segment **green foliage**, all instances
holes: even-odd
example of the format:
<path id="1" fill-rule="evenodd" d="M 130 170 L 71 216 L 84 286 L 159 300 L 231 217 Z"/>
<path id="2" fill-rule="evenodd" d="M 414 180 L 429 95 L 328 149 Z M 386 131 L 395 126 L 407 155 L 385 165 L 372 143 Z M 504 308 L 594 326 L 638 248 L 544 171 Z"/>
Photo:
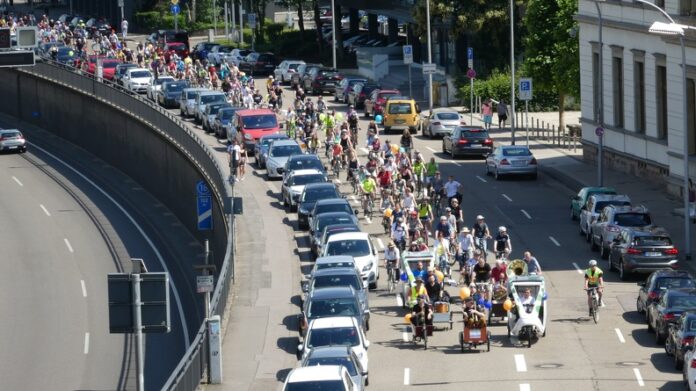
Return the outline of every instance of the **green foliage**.
<path id="1" fill-rule="evenodd" d="M 269 42 L 274 42 L 278 40 L 286 26 L 285 23 L 270 23 L 270 20 L 265 26 L 267 37 Z"/>
<path id="2" fill-rule="evenodd" d="M 480 97 L 483 99 L 490 98 L 498 101 L 503 99 L 509 103 L 511 90 L 510 81 L 510 74 L 509 70 L 502 72 L 496 69 L 492 71 L 490 77 L 486 79 L 475 79 L 474 84 L 474 97 Z M 555 93 L 537 89 L 535 84 L 534 99 L 529 102 L 529 107 L 530 111 L 553 111 L 558 110 L 558 101 Z M 466 106 L 470 100 L 470 83 L 468 78 L 461 77 L 457 82 L 459 86 L 457 96 Z M 516 99 L 516 107 L 521 108 L 525 102 Z M 519 76 L 515 84 L 515 97 L 518 93 L 517 87 L 519 80 Z"/>

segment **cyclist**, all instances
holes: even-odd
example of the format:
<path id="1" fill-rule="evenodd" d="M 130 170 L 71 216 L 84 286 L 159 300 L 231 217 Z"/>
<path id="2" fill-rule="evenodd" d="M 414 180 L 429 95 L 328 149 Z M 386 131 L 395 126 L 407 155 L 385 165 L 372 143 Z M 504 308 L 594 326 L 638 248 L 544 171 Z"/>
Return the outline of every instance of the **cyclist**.
<path id="1" fill-rule="evenodd" d="M 434 251 L 438 264 L 440 270 L 447 275 L 450 273 L 447 272 L 450 254 L 449 251 L 450 245 L 449 241 L 449 237 L 445 236 L 443 232 L 439 231 L 437 235 L 437 239 L 434 244 Z"/>
<path id="2" fill-rule="evenodd" d="M 317 112 L 322 113 L 326 110 L 326 104 L 321 95 L 320 95 L 317 100 L 316 107 Z"/>
<path id="3" fill-rule="evenodd" d="M 466 261 L 473 257 L 474 244 L 473 243 L 473 237 L 468 227 L 463 227 L 457 239 L 457 260 L 460 266 L 460 272 L 463 271 Z"/>
<path id="4" fill-rule="evenodd" d="M 603 272 L 597 265 L 597 261 L 593 259 L 589 261 L 589 268 L 585 270 L 584 277 L 584 289 L 597 288 L 597 290 L 600 306 L 605 306 L 602 300 L 603 290 Z M 592 305 L 591 298 L 591 291 L 587 291 L 588 303 L 588 308 L 590 308 L 590 316 L 592 315 L 591 306 Z"/>
<path id="5" fill-rule="evenodd" d="M 537 259 L 533 256 L 532 255 L 530 251 L 525 251 L 523 255 L 523 259 L 527 264 L 527 268 L 528 274 L 536 274 L 541 275 L 542 271 L 539 263 Z"/>
<path id="6" fill-rule="evenodd" d="M 431 157 L 430 161 L 425 165 L 426 183 L 426 184 L 430 184 L 431 182 L 439 171 L 439 167 L 437 163 L 436 162 L 434 157 Z"/>
<path id="7" fill-rule="evenodd" d="M 435 230 L 435 237 L 439 237 L 440 233 L 441 234 L 446 238 L 450 238 L 452 234 L 451 226 L 450 225 L 448 221 L 446 216 L 442 216 L 441 215 L 440 220 L 436 225 Z"/>
<path id="8" fill-rule="evenodd" d="M 505 226 L 500 226 L 498 230 L 499 231 L 495 238 L 495 244 L 496 258 L 502 258 L 507 259 L 511 252 L 511 241 Z"/>
<path id="9" fill-rule="evenodd" d="M 423 197 L 417 207 L 418 215 L 425 230 L 426 234 L 425 238 L 427 239 L 427 234 L 428 236 L 432 229 L 432 223 L 433 217 L 432 208 L 429 202 L 429 198 L 427 197 Z"/>
<path id="10" fill-rule="evenodd" d="M 485 255 L 487 248 L 487 242 L 486 240 L 491 238 L 490 232 L 485 220 L 484 216 L 478 215 L 476 218 L 476 222 L 473 226 L 472 230 L 472 234 L 474 238 L 475 243 L 475 247 L 481 249 Z"/>
<path id="11" fill-rule="evenodd" d="M 409 239 L 411 242 L 415 241 L 417 234 L 421 232 L 423 227 L 421 222 L 418 216 L 418 212 L 414 210 L 410 212 L 407 218 L 407 224 Z"/>
<path id="12" fill-rule="evenodd" d="M 393 241 L 390 241 L 387 247 L 384 251 L 385 266 L 387 270 L 393 269 L 394 273 L 393 272 L 394 281 L 398 282 L 400 276 L 400 272 L 398 263 L 400 256 L 400 252 Z"/>
<path id="13" fill-rule="evenodd" d="M 342 163 L 341 160 L 342 155 L 343 157 L 343 150 L 344 152 L 342 145 L 339 143 L 334 143 L 332 149 L 332 167 L 339 165 L 339 168 Z"/>
<path id="14" fill-rule="evenodd" d="M 372 175 L 366 175 L 365 179 L 361 181 L 361 185 L 360 187 L 362 192 L 363 198 L 363 210 L 367 212 L 367 211 L 371 211 L 372 208 L 368 206 L 370 202 L 374 203 L 375 193 L 376 193 L 377 185 Z"/>
<path id="15" fill-rule="evenodd" d="M 398 247 L 402 252 L 406 246 L 406 240 L 407 228 L 403 222 L 402 217 L 398 217 L 393 214 L 394 222 L 391 228 L 391 236 L 392 240 Z M 396 207 L 398 209 L 398 203 Z"/>

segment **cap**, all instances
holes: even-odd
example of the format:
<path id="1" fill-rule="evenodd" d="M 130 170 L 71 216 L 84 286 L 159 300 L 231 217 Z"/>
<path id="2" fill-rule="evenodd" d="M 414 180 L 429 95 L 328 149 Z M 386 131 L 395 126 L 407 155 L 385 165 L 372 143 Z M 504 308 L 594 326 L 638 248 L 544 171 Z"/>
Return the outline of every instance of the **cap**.
<path id="1" fill-rule="evenodd" d="M 392 241 L 390 241 L 388 245 L 388 247 L 395 247 L 395 243 Z"/>
<path id="2" fill-rule="evenodd" d="M 447 217 L 443 216 L 441 216 L 440 220 L 442 221 L 446 221 L 447 219 Z"/>
<path id="3" fill-rule="evenodd" d="M 447 212 L 451 212 L 452 209 L 449 207 L 447 207 L 446 210 Z"/>
<path id="4" fill-rule="evenodd" d="M 506 232 L 506 230 L 507 230 L 505 226 L 500 226 L 499 229 L 500 232 Z"/>
<path id="5" fill-rule="evenodd" d="M 463 227 L 461 231 L 463 233 L 469 233 L 470 231 L 468 227 Z"/>
<path id="6" fill-rule="evenodd" d="M 597 265 L 597 261 L 593 259 L 589 261 L 589 265 L 591 266 L 595 266 Z"/>
<path id="7" fill-rule="evenodd" d="M 476 219 L 479 220 L 483 220 L 484 218 L 484 216 L 482 215 L 477 215 Z"/>

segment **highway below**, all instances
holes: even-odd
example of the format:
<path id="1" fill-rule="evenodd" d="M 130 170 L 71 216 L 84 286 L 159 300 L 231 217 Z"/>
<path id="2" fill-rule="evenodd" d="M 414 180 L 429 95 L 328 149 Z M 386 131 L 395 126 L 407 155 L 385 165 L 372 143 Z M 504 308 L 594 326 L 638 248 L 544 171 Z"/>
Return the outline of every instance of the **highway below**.
<path id="1" fill-rule="evenodd" d="M 41 129 L 1 116 L 0 127 L 19 127 L 30 142 L 27 154 L 0 154 L 0 241 L 4 272 L 0 277 L 0 310 L 4 315 L 0 330 L 3 347 L 0 351 L 0 390 L 97 390 L 134 389 L 135 367 L 132 340 L 128 335 L 108 333 L 107 273 L 131 272 L 130 258 L 144 258 L 149 271 L 169 270 L 171 277 L 171 332 L 167 334 L 148 334 L 145 340 L 145 376 L 147 389 L 159 389 L 179 361 L 190 341 L 190 332 L 197 330 L 201 315 L 200 300 L 191 287 L 192 271 L 186 268 L 167 266 L 164 261 L 178 258 L 198 259 L 202 248 L 165 207 L 122 173 L 97 158 Z M 175 283 L 182 290 L 174 293 Z"/>
<path id="2" fill-rule="evenodd" d="M 427 159 L 435 157 L 444 178 L 452 174 L 464 187 L 464 222 L 471 227 L 477 214 L 483 214 L 492 230 L 504 224 L 512 236 L 513 258 L 520 258 L 527 248 L 539 259 L 547 281 L 549 316 L 547 335 L 528 348 L 508 336 L 504 325 L 492 325 L 492 351 L 460 353 L 458 334 L 462 327 L 460 312 L 454 314 L 454 330 L 435 331 L 426 350 L 407 341 L 403 319 L 405 312 L 395 294 L 387 293 L 384 267 L 378 289 L 370 293 L 372 317 L 369 333 L 370 389 L 406 389 L 414 387 L 442 390 L 457 390 L 474 387 L 501 390 L 636 390 L 641 389 L 682 390 L 681 372 L 674 369 L 671 358 L 655 342 L 635 308 L 638 280 L 622 283 L 604 260 L 599 265 L 605 272 L 605 306 L 596 325 L 588 315 L 582 275 L 589 259 L 600 259 L 579 234 L 578 224 L 568 217 L 569 199 L 579 189 L 570 189 L 541 172 L 537 181 L 514 178 L 498 181 L 486 176 L 482 158 L 453 159 L 441 153 L 441 139 L 431 140 L 418 135 L 415 144 Z M 254 324 L 235 319 L 227 333 L 229 347 L 224 352 L 246 351 L 252 362 L 244 361 L 243 370 L 226 364 L 226 381 L 232 388 L 207 385 L 207 389 L 269 389 L 272 383 L 278 388 L 289 370 L 297 365 L 294 356 L 298 341 L 294 316 L 299 313 L 299 277 L 311 268 L 307 234 L 297 228 L 296 213 L 286 213 L 280 202 L 280 182 L 264 180 L 265 171 L 254 166 L 251 157 L 252 166 L 236 191 L 245 198 L 245 222 L 262 218 L 261 230 L 247 235 L 257 242 L 272 237 L 274 249 L 291 248 L 292 254 L 264 252 L 255 247 L 254 254 L 262 255 L 262 269 L 267 275 L 258 276 L 251 271 L 248 279 L 239 280 L 237 289 L 250 296 L 238 304 L 248 309 L 244 316 L 253 316 Z M 379 219 L 367 221 L 360 213 L 364 230 L 372 234 L 380 250 L 387 244 Z M 190 123 L 219 154 L 220 161 L 226 161 L 224 154 L 225 142 L 203 134 L 202 129 Z M 495 129 L 491 134 L 497 144 L 510 144 L 507 136 Z M 346 173 L 341 173 L 338 185 L 351 200 L 349 187 L 344 182 Z M 360 144 L 364 146 L 367 121 L 361 118 Z M 397 143 L 400 135 L 384 135 L 379 136 Z M 458 301 L 458 288 L 449 287 L 450 294 Z M 360 147 L 360 160 L 365 161 L 367 151 Z M 283 102 L 292 102 L 293 96 L 287 91 Z M 328 104 L 345 113 L 345 105 Z M 544 157 L 538 157 L 540 166 L 545 165 Z M 274 221 L 283 225 L 270 226 Z M 264 321 L 265 329 L 257 324 Z"/>

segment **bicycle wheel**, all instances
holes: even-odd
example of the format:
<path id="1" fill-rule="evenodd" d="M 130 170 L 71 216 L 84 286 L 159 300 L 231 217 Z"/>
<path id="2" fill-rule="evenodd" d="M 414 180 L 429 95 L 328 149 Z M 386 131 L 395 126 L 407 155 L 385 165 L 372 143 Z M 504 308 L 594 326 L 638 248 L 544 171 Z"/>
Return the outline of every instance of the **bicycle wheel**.
<path id="1" fill-rule="evenodd" d="M 392 268 L 390 268 L 388 274 L 388 289 L 389 293 L 392 293 L 393 292 L 395 287 L 394 276 L 394 269 Z"/>
<path id="2" fill-rule="evenodd" d="M 592 316 L 595 323 L 595 324 L 598 323 L 599 318 L 598 311 L 597 299 L 595 298 L 593 298 L 592 305 Z"/>

